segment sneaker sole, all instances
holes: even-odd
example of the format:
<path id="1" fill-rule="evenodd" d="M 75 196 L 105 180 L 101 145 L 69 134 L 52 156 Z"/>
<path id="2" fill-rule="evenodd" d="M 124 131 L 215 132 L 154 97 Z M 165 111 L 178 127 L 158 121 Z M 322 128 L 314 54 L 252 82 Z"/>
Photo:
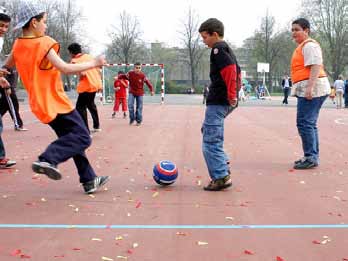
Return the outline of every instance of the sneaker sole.
<path id="1" fill-rule="evenodd" d="M 312 169 L 318 167 L 318 165 L 314 164 L 315 165 L 310 165 L 306 167 L 300 167 L 295 165 L 293 168 L 299 170 Z"/>
<path id="2" fill-rule="evenodd" d="M 33 163 L 32 166 L 32 170 L 36 173 L 40 174 L 44 174 L 45 175 L 51 179 L 55 180 L 59 180 L 63 178 L 62 177 L 60 173 L 56 170 L 52 168 L 48 167 L 43 167 L 35 163 Z"/>

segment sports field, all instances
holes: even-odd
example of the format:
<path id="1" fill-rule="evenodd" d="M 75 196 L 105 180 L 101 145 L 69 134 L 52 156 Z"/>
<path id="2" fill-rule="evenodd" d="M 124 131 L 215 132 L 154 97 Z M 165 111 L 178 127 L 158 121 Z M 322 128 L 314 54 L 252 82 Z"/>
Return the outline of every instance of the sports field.
<path id="1" fill-rule="evenodd" d="M 348 110 L 336 110 L 328 100 L 321 112 L 319 122 L 321 163 L 318 168 L 311 170 L 292 170 L 293 161 L 301 157 L 302 149 L 295 122 L 296 111 L 295 100 L 290 100 L 290 106 L 281 106 L 279 98 L 268 101 L 248 101 L 229 116 L 225 123 L 225 148 L 231 158 L 233 188 L 219 192 L 205 192 L 202 188 L 209 180 L 202 154 L 200 129 L 204 114 L 201 96 L 189 95 L 166 96 L 166 102 L 163 106 L 146 96 L 144 107 L 144 119 L 142 127 L 131 126 L 121 116 L 111 119 L 112 107 L 108 105 L 99 106 L 102 132 L 94 134 L 92 146 L 88 149 L 87 154 L 98 175 L 111 175 L 111 180 L 102 190 L 91 196 L 83 194 L 73 162 L 69 161 L 59 166 L 63 176 L 62 181 L 53 181 L 44 176 L 36 175 L 31 171 L 31 164 L 55 136 L 49 127 L 38 122 L 29 110 L 25 101 L 20 105 L 27 132 L 14 132 L 9 115 L 3 117 L 5 129 L 3 135 L 8 157 L 17 161 L 16 168 L 0 171 L 0 261 L 24 259 L 39 261 L 64 260 L 89 260 L 210 261 L 214 260 L 253 261 L 348 261 L 348 156 Z M 175 184 L 168 187 L 160 187 L 152 180 L 152 168 L 155 163 L 165 159 L 175 162 L 179 169 L 179 176 Z"/>

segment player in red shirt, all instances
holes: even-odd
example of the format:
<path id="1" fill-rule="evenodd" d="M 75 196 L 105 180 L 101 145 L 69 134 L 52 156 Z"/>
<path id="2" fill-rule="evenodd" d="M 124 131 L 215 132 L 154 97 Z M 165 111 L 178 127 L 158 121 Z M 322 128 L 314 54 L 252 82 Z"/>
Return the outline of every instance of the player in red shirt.
<path id="1" fill-rule="evenodd" d="M 129 81 L 129 91 L 128 106 L 129 110 L 130 126 L 136 121 L 137 122 L 137 126 L 141 125 L 142 119 L 143 100 L 144 90 L 144 82 L 148 87 L 152 96 L 154 95 L 153 88 L 152 84 L 150 82 L 147 78 L 145 74 L 141 70 L 141 63 L 135 63 L 134 70 L 128 72 L 127 76 Z M 134 103 L 136 100 L 136 110 L 134 114 Z"/>
<path id="2" fill-rule="evenodd" d="M 126 112 L 127 110 L 127 93 L 126 89 L 128 88 L 129 82 L 126 75 L 125 75 L 123 71 L 119 71 L 117 77 L 115 77 L 114 87 L 115 93 L 115 102 L 113 110 L 112 118 L 114 118 L 116 114 L 119 110 L 119 105 L 122 104 L 123 117 L 126 118 L 127 116 Z"/>

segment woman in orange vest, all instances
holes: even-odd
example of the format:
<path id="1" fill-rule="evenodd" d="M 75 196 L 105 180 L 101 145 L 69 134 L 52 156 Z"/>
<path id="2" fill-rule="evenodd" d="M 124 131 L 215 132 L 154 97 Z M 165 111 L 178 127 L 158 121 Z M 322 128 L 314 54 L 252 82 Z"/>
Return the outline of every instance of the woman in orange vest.
<path id="1" fill-rule="evenodd" d="M 109 180 L 109 176 L 97 176 L 91 166 L 84 151 L 91 145 L 91 139 L 88 131 L 79 114 L 75 109 L 65 93 L 61 77 L 61 72 L 68 74 L 77 73 L 101 66 L 106 62 L 103 56 L 91 61 L 79 64 L 67 64 L 58 56 L 60 45 L 55 40 L 44 34 L 47 28 L 47 14 L 32 3 L 27 1 L 22 1 L 19 6 L 18 21 L 15 29 L 22 28 L 22 36 L 16 39 L 11 53 L 6 61 L 5 65 L 10 68 L 16 67 L 24 86 L 28 93 L 29 103 L 32 111 L 37 118 L 43 123 L 47 124 L 54 130 L 59 138 L 51 143 L 32 165 L 32 170 L 37 173 L 46 175 L 53 180 L 60 180 L 62 176 L 57 166 L 61 163 L 73 157 L 84 191 L 88 194 L 94 192 Z"/>
<path id="2" fill-rule="evenodd" d="M 303 18 L 299 18 L 292 22 L 292 37 L 298 45 L 293 54 L 291 62 L 291 78 L 293 82 L 292 94 L 297 97 L 297 126 L 300 137 L 301 137 L 304 157 L 294 162 L 294 169 L 310 169 L 318 166 L 319 162 L 319 141 L 317 125 L 318 116 L 323 103 L 330 93 L 330 84 L 323 66 L 322 52 L 319 43 L 309 37 L 310 31 L 310 25 L 309 21 Z"/>

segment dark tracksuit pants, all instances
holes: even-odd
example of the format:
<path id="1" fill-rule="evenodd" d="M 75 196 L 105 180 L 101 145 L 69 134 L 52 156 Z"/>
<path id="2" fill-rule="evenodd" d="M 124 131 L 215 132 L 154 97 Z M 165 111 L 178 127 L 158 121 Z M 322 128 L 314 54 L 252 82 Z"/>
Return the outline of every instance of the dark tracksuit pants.
<path id="1" fill-rule="evenodd" d="M 87 108 L 90 112 L 93 120 L 93 128 L 96 129 L 100 128 L 100 124 L 99 119 L 97 108 L 94 100 L 96 95 L 96 92 L 83 92 L 78 95 L 78 98 L 76 104 L 76 108 L 77 110 L 80 114 L 88 130 L 89 130 L 87 114 Z"/>
<path id="2" fill-rule="evenodd" d="M 78 170 L 78 173 L 80 177 L 80 182 L 83 183 L 93 180 L 96 176 L 96 175 L 87 158 L 85 151 L 91 144 L 91 139 L 88 131 L 79 114 L 76 110 L 74 110 L 67 114 L 59 114 L 54 120 L 49 123 L 50 127 L 54 130 L 58 137 L 58 139 L 51 143 L 39 157 L 39 160 L 47 162 L 56 165 L 65 161 L 72 157 Z"/>
<path id="3" fill-rule="evenodd" d="M 10 114 L 10 115 L 14 122 L 15 128 L 22 128 L 23 126 L 23 122 L 20 116 L 19 111 L 19 105 L 15 90 L 14 88 L 11 88 L 11 92 L 10 96 L 6 96 L 5 89 L 1 88 L 0 89 L 1 96 L 0 101 L 0 113 L 2 117 L 8 110 Z M 9 107 L 13 105 L 12 109 Z M 10 106 L 11 101 L 13 102 Z M 9 99 L 11 100 L 10 102 Z"/>

